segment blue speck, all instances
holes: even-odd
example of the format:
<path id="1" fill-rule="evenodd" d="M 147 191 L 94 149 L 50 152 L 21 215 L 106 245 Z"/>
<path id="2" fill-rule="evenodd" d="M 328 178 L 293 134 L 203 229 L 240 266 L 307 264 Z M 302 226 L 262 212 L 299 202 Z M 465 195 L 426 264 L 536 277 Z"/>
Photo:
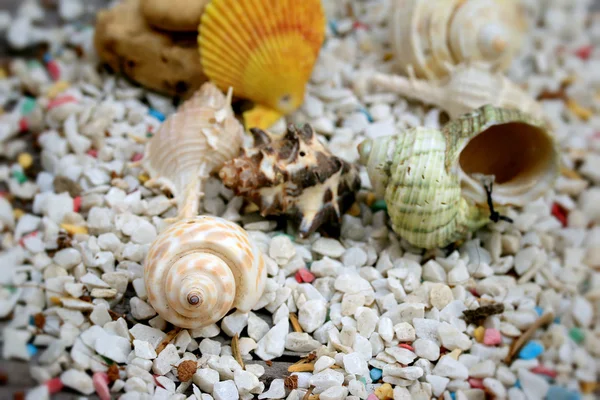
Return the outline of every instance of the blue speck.
<path id="1" fill-rule="evenodd" d="M 31 325 L 35 325 L 35 321 L 34 316 L 30 316 L 29 320 L 29 324 Z"/>
<path id="2" fill-rule="evenodd" d="M 536 305 L 535 309 L 538 315 L 538 316 L 542 316 L 543 314 L 543 309 L 541 307 L 537 306 Z"/>
<path id="3" fill-rule="evenodd" d="M 373 382 L 375 382 L 382 378 L 382 370 L 377 368 L 372 368 L 370 371 L 370 376 Z"/>
<path id="4" fill-rule="evenodd" d="M 514 387 L 519 388 L 517 389 L 522 389 L 521 385 L 519 380 L 516 380 Z"/>
<path id="5" fill-rule="evenodd" d="M 50 62 L 52 59 L 52 57 L 50 53 L 45 53 L 43 57 L 43 62 L 46 63 Z"/>
<path id="6" fill-rule="evenodd" d="M 336 35 L 338 34 L 336 21 L 330 20 L 329 19 L 328 24 L 333 33 Z"/>
<path id="7" fill-rule="evenodd" d="M 544 348 L 542 344 L 536 341 L 530 341 L 520 350 L 518 355 L 520 359 L 530 360 L 536 358 L 544 352 Z"/>
<path id="8" fill-rule="evenodd" d="M 561 317 L 557 317 L 554 319 L 554 323 L 559 324 L 560 324 L 561 319 L 559 318 Z"/>
<path id="9" fill-rule="evenodd" d="M 34 356 L 38 351 L 37 347 L 30 343 L 28 344 L 27 345 L 27 349 L 30 356 Z"/>
<path id="10" fill-rule="evenodd" d="M 363 113 L 367 118 L 369 123 L 372 123 L 374 121 L 370 113 L 365 109 L 360 109 L 359 111 Z"/>
<path id="11" fill-rule="evenodd" d="M 580 400 L 581 396 L 579 392 L 569 390 L 561 386 L 551 385 L 546 395 L 546 399 L 551 400 Z"/>
<path id="12" fill-rule="evenodd" d="M 161 122 L 162 122 L 166 119 L 165 118 L 164 114 L 163 114 L 157 110 L 150 108 L 149 111 L 149 115 L 155 118 Z"/>
<path id="13" fill-rule="evenodd" d="M 453 399 L 451 400 L 455 400 L 456 399 L 456 395 L 455 392 L 450 392 L 450 397 Z"/>

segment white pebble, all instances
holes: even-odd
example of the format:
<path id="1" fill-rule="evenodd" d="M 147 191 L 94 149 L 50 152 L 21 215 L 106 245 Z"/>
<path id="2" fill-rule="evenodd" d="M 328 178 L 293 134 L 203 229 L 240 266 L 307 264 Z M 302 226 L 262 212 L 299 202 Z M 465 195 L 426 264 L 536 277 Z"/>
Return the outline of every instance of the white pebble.
<path id="1" fill-rule="evenodd" d="M 158 375 L 164 375 L 171 370 L 172 366 L 176 364 L 180 359 L 177 349 L 173 344 L 169 344 L 159 353 L 157 358 L 153 362 L 152 371 Z"/>
<path id="2" fill-rule="evenodd" d="M 329 238 L 319 238 L 313 243 L 312 247 L 312 251 L 321 255 L 333 258 L 340 258 L 346 249 L 341 245 L 339 241 Z"/>
<path id="3" fill-rule="evenodd" d="M 86 395 L 91 395 L 95 391 L 92 379 L 89 375 L 84 372 L 74 369 L 69 369 L 61 374 L 60 379 L 62 383 L 66 386 Z"/>
<path id="4" fill-rule="evenodd" d="M 156 352 L 153 346 L 149 343 L 145 341 L 139 340 L 134 339 L 133 342 L 135 355 L 138 357 L 149 360 L 154 360 L 157 356 Z"/>
<path id="5" fill-rule="evenodd" d="M 239 395 L 238 390 L 233 380 L 228 380 L 224 381 L 215 383 L 212 394 L 215 400 L 226 400 L 237 399 Z"/>

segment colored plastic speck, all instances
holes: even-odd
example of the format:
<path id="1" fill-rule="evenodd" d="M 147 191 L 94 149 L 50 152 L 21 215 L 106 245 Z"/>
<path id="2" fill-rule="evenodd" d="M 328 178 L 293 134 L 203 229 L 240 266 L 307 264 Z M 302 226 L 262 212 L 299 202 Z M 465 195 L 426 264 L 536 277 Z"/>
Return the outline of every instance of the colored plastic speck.
<path id="1" fill-rule="evenodd" d="M 43 57 L 43 62 L 46 63 L 50 62 L 52 59 L 52 57 L 50 53 L 45 53 Z"/>
<path id="2" fill-rule="evenodd" d="M 519 380 L 517 379 L 514 386 L 515 387 L 519 389 L 522 389 L 521 385 Z"/>
<path id="3" fill-rule="evenodd" d="M 307 269 L 303 268 L 299 270 L 295 273 L 295 278 L 298 283 L 305 283 L 303 282 L 309 283 L 313 282 L 315 280 L 315 276 Z"/>
<path id="4" fill-rule="evenodd" d="M 26 115 L 33 111 L 36 105 L 36 101 L 35 98 L 30 97 L 26 97 L 23 103 L 22 102 L 21 113 L 22 115 Z"/>
<path id="5" fill-rule="evenodd" d="M 284 236 L 288 237 L 293 243 L 295 241 L 295 237 L 291 235 L 283 233 L 279 233 L 275 235 L 274 236 L 274 237 L 279 236 Z"/>
<path id="6" fill-rule="evenodd" d="M 474 378 L 470 378 L 469 377 L 468 382 L 472 388 L 477 389 L 484 389 L 483 381 L 482 379 Z"/>
<path id="7" fill-rule="evenodd" d="M 555 379 L 557 375 L 557 372 L 549 368 L 545 367 L 541 365 L 539 365 L 529 370 L 532 372 L 536 374 L 544 375 L 553 379 Z"/>
<path id="8" fill-rule="evenodd" d="M 97 157 L 97 153 L 98 153 L 96 149 L 91 149 L 86 152 L 86 154 L 87 154 L 95 158 Z"/>
<path id="9" fill-rule="evenodd" d="M 370 376 L 373 382 L 375 382 L 382 378 L 382 370 L 377 368 L 372 368 L 370 371 Z"/>
<path id="10" fill-rule="evenodd" d="M 67 103 L 71 102 L 75 102 L 78 100 L 73 96 L 69 95 L 65 95 L 63 96 L 57 97 L 48 103 L 47 109 L 49 110 Z"/>
<path id="11" fill-rule="evenodd" d="M 364 114 L 367 118 L 368 122 L 371 123 L 374 121 L 372 116 L 371 115 L 366 109 L 362 108 L 359 111 Z"/>
<path id="12" fill-rule="evenodd" d="M 101 400 L 110 400 L 111 398 L 110 391 L 108 385 L 109 380 L 107 374 L 104 372 L 94 372 L 92 379 L 94 388 Z"/>
<path id="13" fill-rule="evenodd" d="M 17 170 L 13 172 L 13 178 L 18 181 L 17 182 L 21 184 L 27 181 L 27 176 L 21 171 Z"/>
<path id="14" fill-rule="evenodd" d="M 569 390 L 563 387 L 555 385 L 551 385 L 546 395 L 546 399 L 551 400 L 577 400 L 581 399 L 581 395 L 578 392 Z"/>
<path id="15" fill-rule="evenodd" d="M 80 196 L 76 196 L 73 200 L 73 211 L 75 212 L 79 212 L 81 205 L 81 198 Z"/>
<path id="16" fill-rule="evenodd" d="M 353 29 L 357 30 L 361 29 L 368 30 L 369 28 L 369 26 L 359 21 L 355 21 L 353 24 Z"/>
<path id="17" fill-rule="evenodd" d="M 29 128 L 29 126 L 26 118 L 24 117 L 22 117 L 19 122 L 19 128 L 21 132 L 26 132 Z"/>
<path id="18" fill-rule="evenodd" d="M 473 334 L 478 343 L 482 343 L 484 339 L 485 333 L 485 328 L 482 326 L 480 326 L 476 328 Z"/>
<path id="19" fill-rule="evenodd" d="M 542 344 L 536 341 L 529 341 L 519 352 L 518 358 L 528 360 L 536 358 L 544 352 L 544 348 Z"/>
<path id="20" fill-rule="evenodd" d="M 59 377 L 57 377 L 49 380 L 45 382 L 45 384 L 48 388 L 49 394 L 55 394 L 59 392 L 63 389 L 64 386 L 62 382 Z"/>
<path id="21" fill-rule="evenodd" d="M 386 211 L 387 213 L 387 206 L 385 200 L 380 199 L 373 202 L 373 203 L 371 207 L 372 211 L 375 212 L 382 210 Z"/>
<path id="22" fill-rule="evenodd" d="M 30 343 L 28 344 L 27 345 L 27 349 L 30 356 L 34 356 L 38 351 L 37 347 Z"/>
<path id="23" fill-rule="evenodd" d="M 337 25 L 335 21 L 331 20 L 329 22 L 328 20 L 328 25 L 332 32 L 336 35 L 338 35 Z"/>
<path id="24" fill-rule="evenodd" d="M 414 348 L 410 345 L 405 343 L 400 343 L 398 346 L 414 352 Z"/>
<path id="25" fill-rule="evenodd" d="M 566 210 L 557 203 L 554 203 L 552 207 L 552 215 L 560 221 L 563 227 L 567 227 L 567 210 Z"/>
<path id="26" fill-rule="evenodd" d="M 27 153 L 20 153 L 18 156 L 17 160 L 19 164 L 23 169 L 27 169 L 31 167 L 33 163 L 33 158 L 31 154 Z"/>
<path id="27" fill-rule="evenodd" d="M 147 138 L 151 138 L 153 137 L 153 133 L 149 132 L 147 132 L 146 135 Z"/>
<path id="28" fill-rule="evenodd" d="M 536 305 L 535 310 L 538 315 L 538 316 L 542 316 L 543 314 L 543 309 L 541 307 L 537 306 Z"/>
<path id="29" fill-rule="evenodd" d="M 456 393 L 454 392 L 450 392 L 450 396 L 452 400 L 456 400 Z"/>
<path id="30" fill-rule="evenodd" d="M 585 336 L 584 332 L 580 329 L 576 327 L 574 327 L 569 330 L 569 335 L 573 341 L 574 341 L 579 344 L 583 342 Z"/>
<path id="31" fill-rule="evenodd" d="M 155 118 L 161 122 L 162 122 L 166 119 L 165 118 L 164 114 L 163 114 L 157 110 L 153 109 L 149 109 L 149 115 Z"/>
<path id="32" fill-rule="evenodd" d="M 58 81 L 60 78 L 61 73 L 60 72 L 60 68 L 58 64 L 55 60 L 52 60 L 46 64 L 46 67 L 48 72 L 50 76 L 54 81 Z"/>
<path id="33" fill-rule="evenodd" d="M 581 59 L 583 60 L 587 60 L 590 58 L 593 48 L 593 46 L 589 45 L 581 47 L 575 51 L 575 55 Z"/>
<path id="34" fill-rule="evenodd" d="M 131 161 L 134 162 L 141 160 L 143 158 L 143 154 L 141 153 L 136 153 L 132 156 Z"/>

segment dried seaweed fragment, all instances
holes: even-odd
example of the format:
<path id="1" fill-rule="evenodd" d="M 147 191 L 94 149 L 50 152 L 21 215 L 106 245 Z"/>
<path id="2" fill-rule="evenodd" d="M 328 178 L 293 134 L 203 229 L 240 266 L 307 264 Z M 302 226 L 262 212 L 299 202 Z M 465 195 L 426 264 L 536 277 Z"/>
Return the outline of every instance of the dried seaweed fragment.
<path id="1" fill-rule="evenodd" d="M 355 166 L 331 154 L 319 141 L 310 125 L 306 124 L 300 130 L 291 124 L 288 128 L 286 134 L 278 139 L 265 131 L 256 128 L 250 129 L 256 141 L 253 147 L 245 150 L 243 155 L 226 163 L 219 174 L 225 186 L 232 190 L 238 196 L 242 196 L 257 205 L 262 216 L 287 214 L 295 216 L 300 219 L 299 236 L 305 238 L 315 231 L 324 223 L 332 219 L 340 220 L 342 214 L 350 208 L 360 187 L 360 179 Z"/>
<path id="2" fill-rule="evenodd" d="M 463 311 L 463 315 L 465 320 L 467 324 L 475 323 L 477 326 L 484 322 L 486 318 L 492 315 L 501 314 L 504 310 L 504 305 L 501 303 L 494 304 L 482 306 L 474 310 L 467 310 Z"/>

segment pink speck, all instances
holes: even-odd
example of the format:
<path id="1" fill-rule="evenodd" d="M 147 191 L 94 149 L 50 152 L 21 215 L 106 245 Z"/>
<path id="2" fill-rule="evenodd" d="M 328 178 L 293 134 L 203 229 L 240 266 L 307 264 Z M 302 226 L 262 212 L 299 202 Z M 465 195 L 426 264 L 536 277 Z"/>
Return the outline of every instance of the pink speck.
<path id="1" fill-rule="evenodd" d="M 536 374 L 546 375 L 547 376 L 552 378 L 556 378 L 557 374 L 557 372 L 541 365 L 540 365 L 531 369 L 530 371 Z"/>
<path id="2" fill-rule="evenodd" d="M 377 396 L 374 394 L 370 394 L 367 398 L 367 400 L 379 400 Z"/>
<path id="3" fill-rule="evenodd" d="M 313 282 L 315 280 L 315 276 L 307 269 L 303 268 L 303 269 L 298 270 L 295 275 L 295 277 L 298 283 L 305 283 L 303 282 L 309 283 Z"/>
<path id="4" fill-rule="evenodd" d="M 49 393 L 50 394 L 54 394 L 60 392 L 63 388 L 64 386 L 62 382 L 59 377 L 57 377 L 44 382 L 48 389 Z"/>
<path id="5" fill-rule="evenodd" d="M 21 132 L 24 132 L 28 130 L 28 123 L 26 118 L 24 117 L 22 117 L 19 122 L 19 128 Z"/>
<path id="6" fill-rule="evenodd" d="M 80 196 L 76 196 L 73 200 L 73 211 L 75 212 L 79 212 L 81 205 L 81 198 Z"/>
<path id="7" fill-rule="evenodd" d="M 500 344 L 502 341 L 502 336 L 499 330 L 491 328 L 489 328 L 485 330 L 483 342 L 486 345 L 491 346 Z"/>
<path id="8" fill-rule="evenodd" d="M 111 398 L 110 391 L 108 385 L 109 380 L 107 374 L 103 372 L 94 373 L 92 378 L 94 387 L 97 393 L 101 400 L 110 400 Z"/>
<path id="9" fill-rule="evenodd" d="M 575 51 L 575 55 L 581 59 L 583 60 L 587 60 L 589 59 L 592 52 L 593 48 L 591 45 L 587 45 L 580 48 Z"/>
<path id="10" fill-rule="evenodd" d="M 400 343 L 398 346 L 402 348 L 409 349 L 407 350 L 414 351 L 414 349 L 411 345 L 404 343 Z"/>
<path id="11" fill-rule="evenodd" d="M 563 227 L 567 227 L 568 221 L 567 217 L 568 211 L 561 206 L 557 203 L 552 204 L 552 208 L 551 212 L 554 217 L 560 221 Z"/>
<path id="12" fill-rule="evenodd" d="M 58 64 L 55 60 L 51 60 L 46 64 L 46 68 L 47 68 L 49 74 L 54 81 L 56 81 L 60 79 L 60 68 Z"/>
<path id="13" fill-rule="evenodd" d="M 353 24 L 353 27 L 355 30 L 362 29 L 368 30 L 369 29 L 368 25 L 365 24 L 359 21 L 355 21 Z"/>
<path id="14" fill-rule="evenodd" d="M 164 386 L 161 384 L 160 383 L 157 379 L 160 375 L 153 375 L 154 381 L 156 385 L 164 389 Z"/>
<path id="15" fill-rule="evenodd" d="M 143 158 L 143 154 L 141 153 L 136 153 L 132 156 L 131 161 L 134 162 L 141 160 Z"/>
<path id="16" fill-rule="evenodd" d="M 54 99 L 48 103 L 47 109 L 49 110 L 57 107 L 70 102 L 76 102 L 77 100 L 74 96 L 68 95 L 64 95 L 66 96 L 61 96 Z"/>
<path id="17" fill-rule="evenodd" d="M 39 231 L 34 231 L 25 235 L 20 239 L 18 243 L 23 247 L 24 247 L 24 240 L 26 240 L 28 238 L 37 236 L 38 232 Z"/>
<path id="18" fill-rule="evenodd" d="M 479 295 L 475 288 L 470 288 L 468 289 L 471 294 L 476 297 L 479 297 Z"/>
<path id="19" fill-rule="evenodd" d="M 468 382 L 472 388 L 479 389 L 484 389 L 483 382 L 483 380 L 482 379 L 474 378 L 470 378 L 469 377 Z"/>
<path id="20" fill-rule="evenodd" d="M 98 153 L 96 149 L 92 149 L 88 150 L 86 154 L 87 154 L 95 158 L 96 158 Z"/>

